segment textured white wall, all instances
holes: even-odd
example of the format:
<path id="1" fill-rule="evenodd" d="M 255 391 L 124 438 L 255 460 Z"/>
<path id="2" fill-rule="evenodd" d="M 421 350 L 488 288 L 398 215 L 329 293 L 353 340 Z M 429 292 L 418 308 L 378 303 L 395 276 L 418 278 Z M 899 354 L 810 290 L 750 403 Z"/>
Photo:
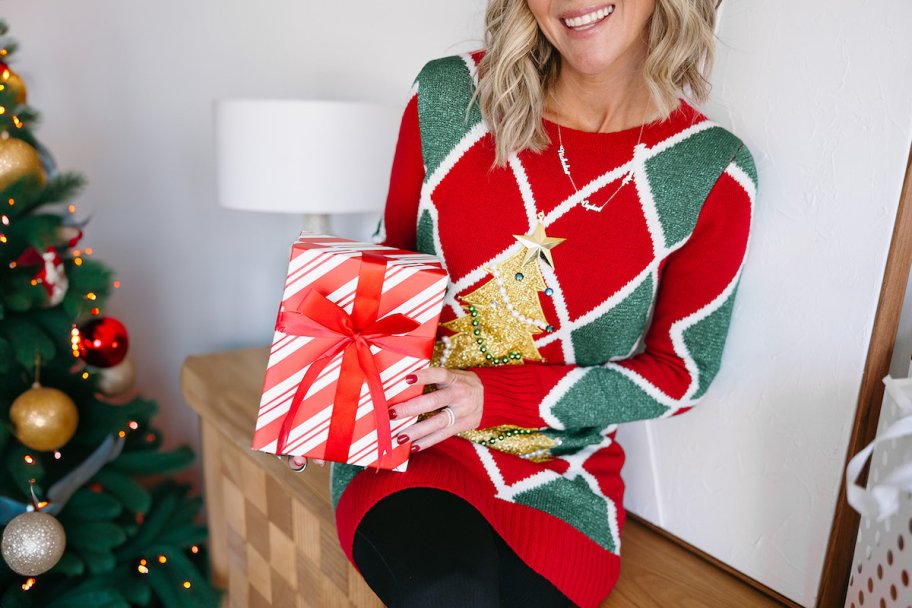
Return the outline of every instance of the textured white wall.
<path id="1" fill-rule="evenodd" d="M 876 10 L 859 10 L 857 4 L 819 0 L 751 2 L 725 0 L 721 14 L 713 100 L 703 111 L 741 136 L 755 154 L 760 182 L 753 234 L 721 372 L 700 406 L 679 418 L 628 425 L 620 439 L 634 461 L 625 476 L 632 487 L 628 507 L 718 558 L 808 607 L 814 604 L 904 172 L 912 138 L 912 71 L 912 42 L 906 28 L 912 21 L 912 2 L 896 0 L 877 3 Z"/>
<path id="2" fill-rule="evenodd" d="M 886 0 L 867 12 L 848 2 L 725 0 L 720 22 L 714 99 L 703 111 L 742 137 L 754 152 L 761 178 L 756 222 L 722 371 L 700 407 L 676 419 L 626 425 L 620 437 L 627 451 L 628 507 L 806 606 L 813 604 L 912 130 L 912 75 L 896 68 L 911 65 L 912 41 L 902 30 L 912 19 L 912 2 Z M 403 104 L 412 79 L 426 59 L 480 46 L 483 1 L 405 0 L 395 3 L 274 0 L 268 3 L 210 0 L 153 2 L 6 0 L 2 11 L 22 45 L 15 66 L 29 84 L 31 100 L 45 115 L 39 134 L 63 168 L 85 171 L 91 185 L 77 202 L 80 218 L 94 212 L 85 244 L 116 269 L 123 284 L 107 310 L 129 326 L 142 391 L 159 400 L 168 445 L 198 442 L 195 415 L 182 403 L 178 386 L 179 365 L 188 354 L 268 343 L 290 243 L 299 228 L 296 218 L 229 211 L 216 207 L 210 105 L 218 97 L 304 97 L 362 99 Z M 335 222 L 338 233 L 351 238 L 367 239 L 376 217 L 358 216 Z M 912 342 L 908 328 L 899 340 Z"/>

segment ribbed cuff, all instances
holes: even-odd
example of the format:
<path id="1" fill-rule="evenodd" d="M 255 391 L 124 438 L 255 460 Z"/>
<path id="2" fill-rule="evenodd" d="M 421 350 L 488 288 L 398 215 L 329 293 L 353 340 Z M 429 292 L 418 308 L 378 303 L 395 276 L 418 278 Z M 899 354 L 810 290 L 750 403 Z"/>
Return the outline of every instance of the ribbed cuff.
<path id="1" fill-rule="evenodd" d="M 536 372 L 534 364 L 491 366 L 466 368 L 466 371 L 476 372 L 483 385 L 484 391 L 483 415 L 478 428 L 485 428 L 507 424 L 531 428 L 548 426 L 541 417 L 539 407 L 544 395 L 539 376 Z"/>

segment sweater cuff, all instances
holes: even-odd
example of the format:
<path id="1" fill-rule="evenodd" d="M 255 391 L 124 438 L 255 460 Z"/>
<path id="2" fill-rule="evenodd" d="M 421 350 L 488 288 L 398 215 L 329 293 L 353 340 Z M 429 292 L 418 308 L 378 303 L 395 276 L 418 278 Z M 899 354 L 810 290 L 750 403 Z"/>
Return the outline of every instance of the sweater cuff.
<path id="1" fill-rule="evenodd" d="M 477 374 L 483 386 L 483 413 L 478 428 L 487 428 L 500 425 L 512 425 L 530 428 L 536 428 L 548 426 L 540 416 L 539 406 L 543 398 L 539 379 L 532 364 L 520 365 L 487 366 L 466 368 L 466 371 L 471 371 Z"/>

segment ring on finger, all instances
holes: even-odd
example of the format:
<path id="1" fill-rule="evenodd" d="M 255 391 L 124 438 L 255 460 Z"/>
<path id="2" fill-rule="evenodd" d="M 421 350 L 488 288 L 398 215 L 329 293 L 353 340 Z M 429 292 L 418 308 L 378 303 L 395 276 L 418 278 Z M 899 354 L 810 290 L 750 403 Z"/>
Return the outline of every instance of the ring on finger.
<path id="1" fill-rule="evenodd" d="M 455 414 L 450 406 L 445 406 L 441 411 L 445 411 L 448 416 L 449 420 L 446 426 L 447 427 L 453 426 L 456 422 L 456 418 Z"/>
<path id="2" fill-rule="evenodd" d="M 308 459 L 306 457 L 304 460 L 304 464 L 299 467 L 294 466 L 294 456 L 290 456 L 288 460 L 291 470 L 295 472 L 300 472 L 304 471 L 307 467 L 308 463 Z"/>

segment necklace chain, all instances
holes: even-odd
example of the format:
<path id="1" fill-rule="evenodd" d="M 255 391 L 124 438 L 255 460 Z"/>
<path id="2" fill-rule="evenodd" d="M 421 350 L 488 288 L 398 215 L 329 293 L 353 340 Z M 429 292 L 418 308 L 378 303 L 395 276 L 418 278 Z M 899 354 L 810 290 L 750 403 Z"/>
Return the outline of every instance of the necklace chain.
<path id="1" fill-rule="evenodd" d="M 638 140 L 634 147 L 632 160 L 629 164 L 630 166 L 624 176 L 621 184 L 607 200 L 600 205 L 594 205 L 586 198 L 581 199 L 581 205 L 588 210 L 599 212 L 603 208 L 617 195 L 619 191 L 633 179 L 632 171 L 635 169 L 637 157 L 642 148 L 641 141 L 643 131 L 647 105 L 644 105 L 644 110 Z M 565 149 L 562 139 L 560 124 L 557 123 L 559 142 L 558 154 L 563 171 L 568 177 L 577 194 L 579 190 L 571 174 L 570 169 L 569 162 L 566 157 Z M 548 93 L 556 101 L 552 91 Z"/>

